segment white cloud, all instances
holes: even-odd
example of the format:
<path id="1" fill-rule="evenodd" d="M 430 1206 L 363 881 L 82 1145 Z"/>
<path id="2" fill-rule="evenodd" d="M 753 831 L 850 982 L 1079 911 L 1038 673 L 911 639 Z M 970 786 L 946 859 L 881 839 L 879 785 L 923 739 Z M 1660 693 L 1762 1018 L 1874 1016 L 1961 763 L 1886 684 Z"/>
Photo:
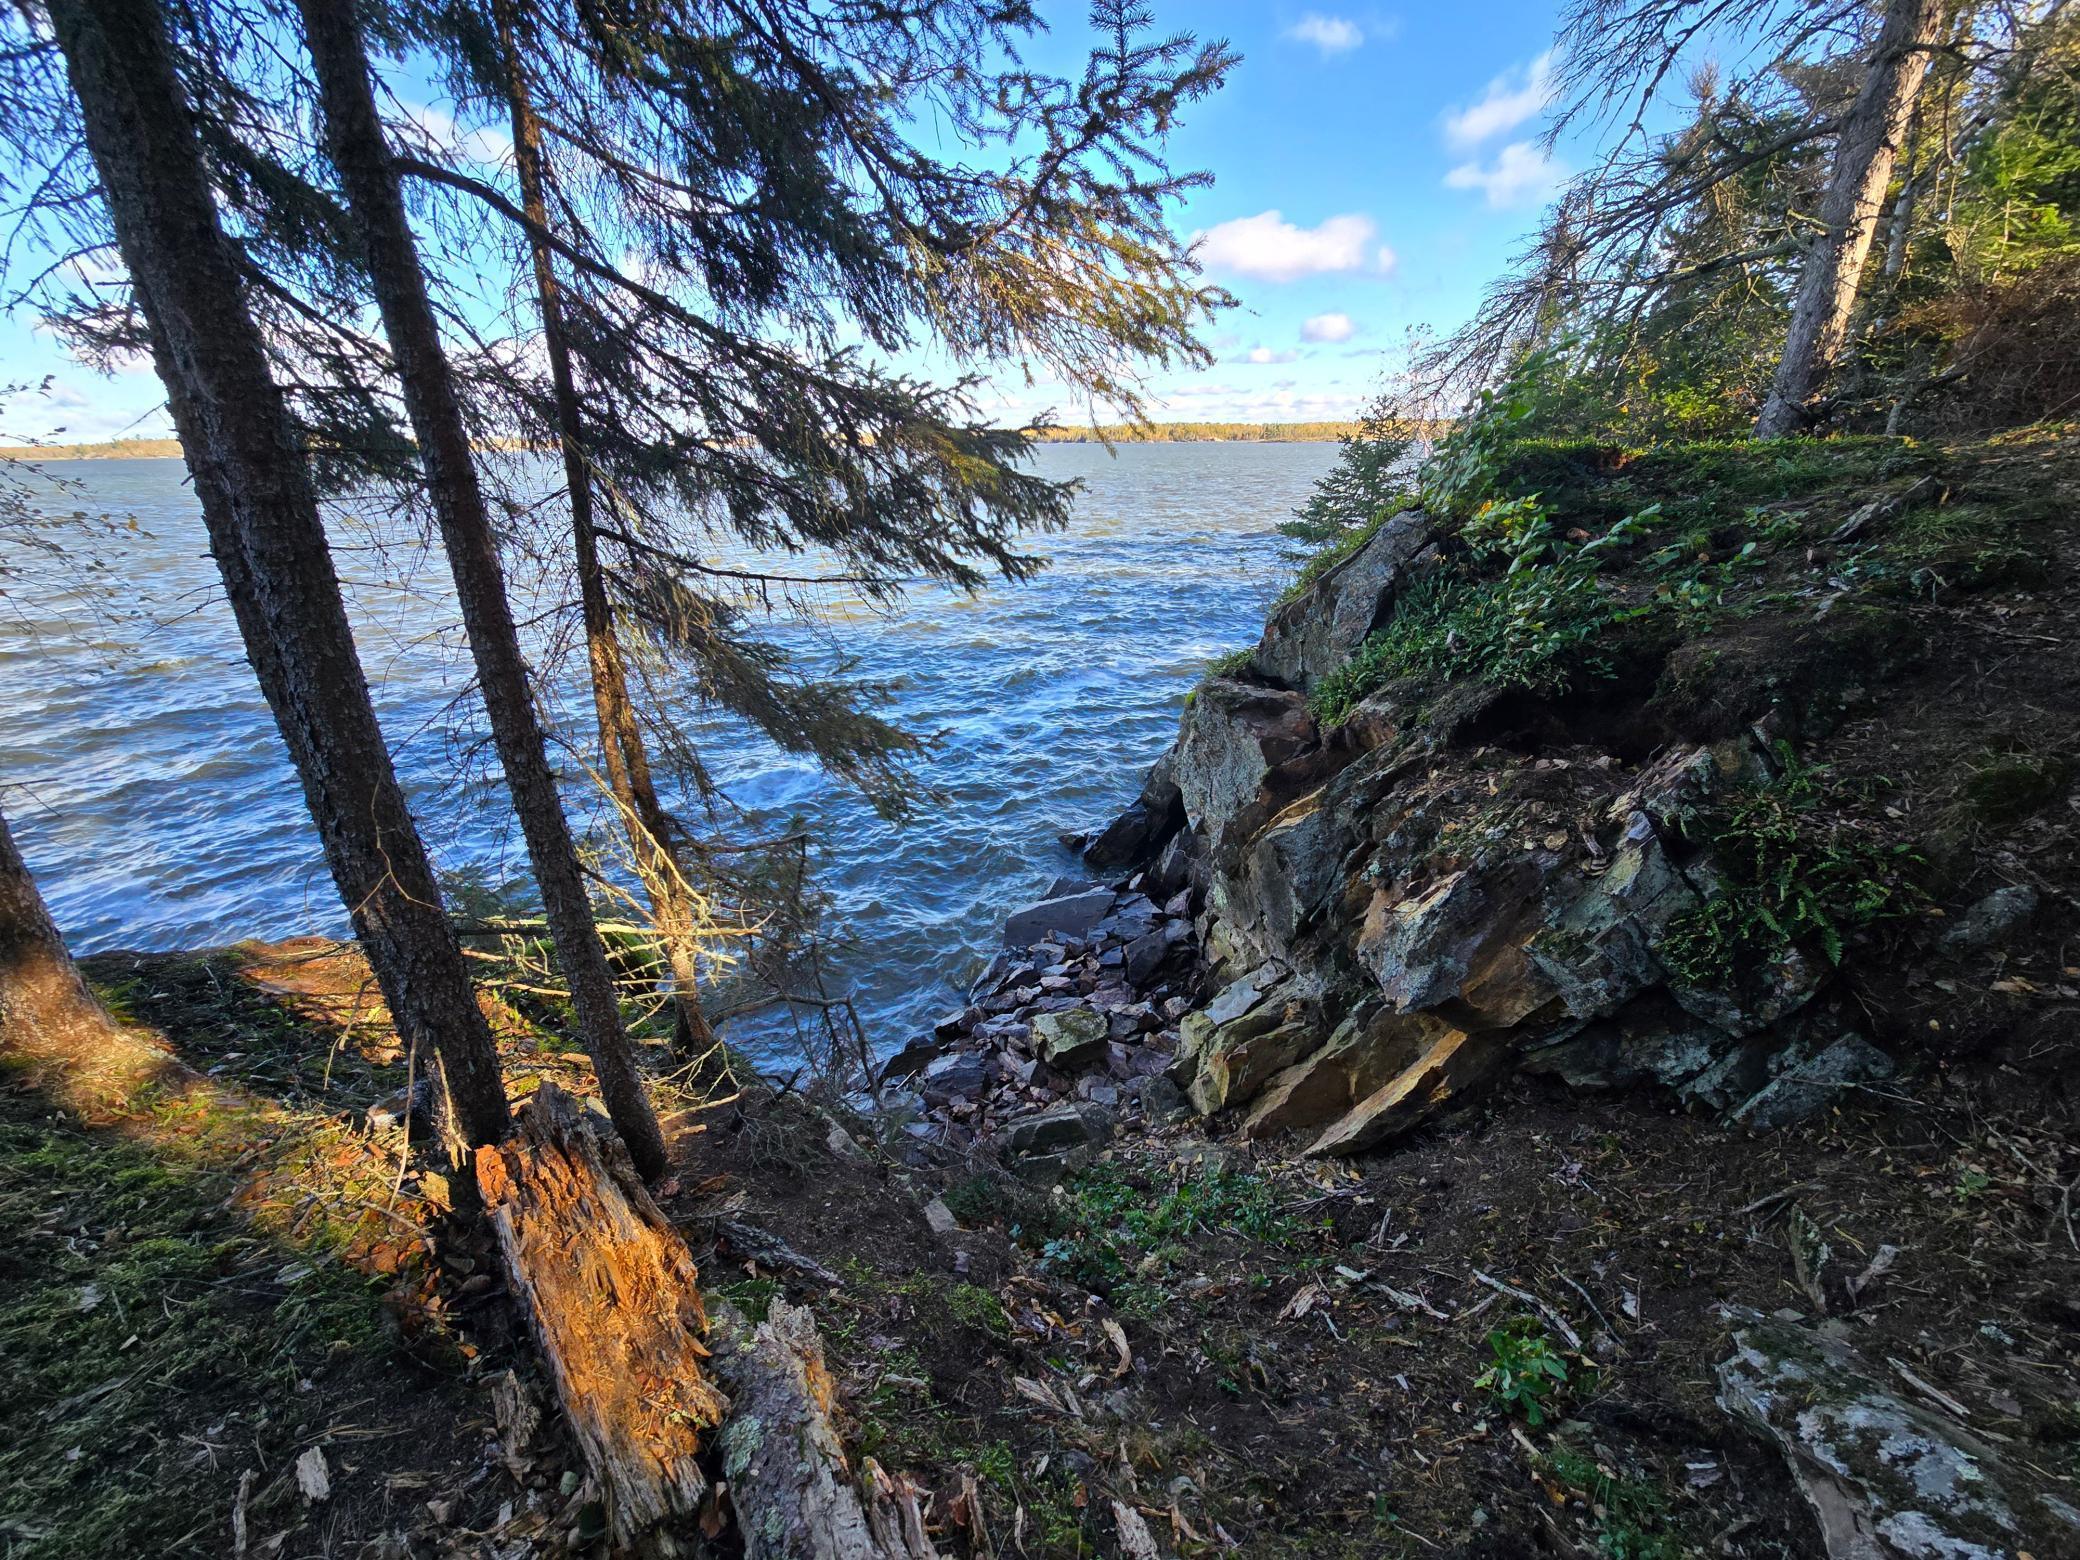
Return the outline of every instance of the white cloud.
<path id="1" fill-rule="evenodd" d="M 1550 50 L 1522 67 L 1513 68 L 1490 81 L 1481 100 L 1468 107 L 1447 112 L 1444 123 L 1445 138 L 1456 149 L 1464 151 L 1514 128 L 1540 113 L 1550 100 L 1552 55 Z"/>
<path id="2" fill-rule="evenodd" d="M 1381 245 L 1377 252 L 1375 261 L 1376 269 L 1383 274 L 1392 273 L 1398 264 L 1398 254 L 1389 246 Z"/>
<path id="3" fill-rule="evenodd" d="M 1267 391 L 1260 386 L 1204 379 L 1162 387 L 1155 397 L 1157 420 L 1307 421 L 1348 419 L 1356 415 L 1367 394 L 1342 390 L 1320 389 L 1310 392 L 1278 381 Z"/>
<path id="4" fill-rule="evenodd" d="M 1365 270 L 1376 230 L 1371 218 L 1358 214 L 1333 215 L 1312 229 L 1285 222 L 1281 212 L 1275 209 L 1222 223 L 1198 235 L 1198 259 L 1210 268 L 1270 282 L 1287 282 L 1309 275 Z"/>
<path id="5" fill-rule="evenodd" d="M 495 126 L 474 127 L 461 125 L 449 111 L 439 106 L 404 103 L 404 117 L 432 146 L 448 156 L 467 162 L 504 166 L 510 162 L 514 149 L 510 134 Z"/>
<path id="6" fill-rule="evenodd" d="M 1277 350 L 1260 345 L 1251 349 L 1245 357 L 1249 363 L 1258 365 L 1291 363 L 1297 359 L 1298 354 L 1291 350 Z"/>
<path id="7" fill-rule="evenodd" d="M 1363 43 L 1365 35 L 1357 24 L 1343 17 L 1310 12 L 1285 31 L 1285 38 L 1315 46 L 1325 58 L 1354 50 Z"/>
<path id="8" fill-rule="evenodd" d="M 1304 342 L 1337 343 L 1349 340 L 1355 334 L 1355 325 L 1349 315 L 1337 311 L 1309 317 L 1302 325 L 1301 335 Z"/>
<path id="9" fill-rule="evenodd" d="M 1488 208 L 1501 209 L 1537 203 L 1558 188 L 1567 173 L 1554 159 L 1527 140 L 1505 145 L 1497 154 L 1492 165 L 1484 168 L 1478 160 L 1453 167 L 1444 178 L 1445 186 L 1456 189 L 1477 189 L 1483 192 Z"/>

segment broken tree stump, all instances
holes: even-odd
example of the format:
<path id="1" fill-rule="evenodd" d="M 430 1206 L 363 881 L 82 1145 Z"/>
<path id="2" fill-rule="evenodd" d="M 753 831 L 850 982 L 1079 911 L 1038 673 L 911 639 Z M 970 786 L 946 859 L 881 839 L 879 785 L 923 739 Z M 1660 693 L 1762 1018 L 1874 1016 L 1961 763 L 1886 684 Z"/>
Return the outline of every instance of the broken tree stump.
<path id="1" fill-rule="evenodd" d="M 697 1461 L 703 1433 L 721 1423 L 729 1402 L 703 1372 L 705 1320 L 694 1262 L 681 1237 L 653 1202 L 620 1142 L 584 1125 L 566 1093 L 546 1082 L 519 1114 L 516 1131 L 504 1142 L 477 1150 L 476 1177 L 507 1268 L 555 1381 L 563 1410 L 603 1495 L 610 1532 L 618 1544 L 668 1554 L 674 1547 L 662 1524 L 696 1516 L 708 1485 Z"/>
<path id="2" fill-rule="evenodd" d="M 713 1367 L 731 1391 L 734 1406 L 721 1436 L 724 1476 L 749 1560 L 938 1560 L 919 1508 L 919 1491 L 906 1479 L 888 1477 L 870 1461 L 856 1480 L 832 1420 L 835 1390 L 811 1313 L 775 1297 L 766 1320 L 754 1327 L 733 1308 L 717 1305 Z"/>

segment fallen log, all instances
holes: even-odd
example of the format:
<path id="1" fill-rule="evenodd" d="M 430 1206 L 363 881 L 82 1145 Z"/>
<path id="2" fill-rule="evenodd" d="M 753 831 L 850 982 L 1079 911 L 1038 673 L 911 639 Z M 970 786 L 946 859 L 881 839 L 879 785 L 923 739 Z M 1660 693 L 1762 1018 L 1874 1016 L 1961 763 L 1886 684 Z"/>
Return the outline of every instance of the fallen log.
<path id="1" fill-rule="evenodd" d="M 820 1338 L 810 1313 L 775 1297 L 766 1320 L 754 1326 L 732 1307 L 717 1305 L 712 1336 L 714 1371 L 732 1393 L 733 1409 L 721 1436 L 724 1477 L 744 1541 L 746 1560 L 939 1560 L 926 1532 L 917 1487 L 867 1462 L 861 1479 L 854 1476 L 832 1421 L 836 1387 L 824 1362 Z"/>
<path id="2" fill-rule="evenodd" d="M 704 1373 L 706 1319 L 691 1253 L 649 1195 L 620 1142 L 587 1127 L 562 1090 L 546 1082 L 519 1114 L 516 1130 L 505 1142 L 477 1150 L 475 1171 L 487 1213 L 497 1234 L 512 1288 L 522 1303 L 557 1386 L 562 1408 L 604 1498 L 609 1530 L 617 1544 L 665 1556 L 680 1549 L 665 1525 L 697 1515 L 708 1485 L 697 1459 L 703 1433 L 722 1421 L 729 1402 Z"/>

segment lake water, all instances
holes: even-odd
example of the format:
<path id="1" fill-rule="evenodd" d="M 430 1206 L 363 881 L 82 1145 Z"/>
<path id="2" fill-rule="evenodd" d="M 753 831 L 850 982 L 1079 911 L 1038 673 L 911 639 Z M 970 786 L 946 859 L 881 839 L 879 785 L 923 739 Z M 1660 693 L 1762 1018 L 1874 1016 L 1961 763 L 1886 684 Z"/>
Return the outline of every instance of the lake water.
<path id="1" fill-rule="evenodd" d="M 833 900 L 829 928 L 844 935 L 833 985 L 856 995 L 877 1048 L 890 1048 L 946 1007 L 991 950 L 1003 913 L 1073 865 L 1057 833 L 1100 823 L 1128 799 L 1173 732 L 1181 697 L 1212 656 L 1253 639 L 1287 568 L 1275 529 L 1335 458 L 1326 444 L 1047 445 L 1034 453 L 1042 472 L 1085 482 L 1069 529 L 1035 542 L 1054 562 L 1037 580 L 968 597 L 926 586 L 888 613 L 846 612 L 837 632 L 860 677 L 901 680 L 893 715 L 940 739 L 921 776 L 941 794 L 906 824 L 890 824 L 812 765 L 715 721 L 690 734 L 750 831 L 803 820 L 814 834 L 818 886 Z M 107 590 L 90 609 L 41 554 L 0 551 L 0 693 L 0 800 L 55 916 L 77 950 L 178 948 L 346 929 L 295 779 L 240 649 L 179 461 L 107 461 L 50 466 L 75 487 L 53 506 L 135 517 L 141 530 L 100 548 Z M 375 548 L 358 529 L 342 528 L 338 557 L 381 715 L 429 844 L 443 868 L 476 868 L 497 882 L 520 858 L 502 787 L 489 773 L 444 566 L 415 541 Z M 796 624 L 775 622 L 772 637 L 820 652 Z M 526 619 L 544 604 L 522 595 L 515 608 Z"/>

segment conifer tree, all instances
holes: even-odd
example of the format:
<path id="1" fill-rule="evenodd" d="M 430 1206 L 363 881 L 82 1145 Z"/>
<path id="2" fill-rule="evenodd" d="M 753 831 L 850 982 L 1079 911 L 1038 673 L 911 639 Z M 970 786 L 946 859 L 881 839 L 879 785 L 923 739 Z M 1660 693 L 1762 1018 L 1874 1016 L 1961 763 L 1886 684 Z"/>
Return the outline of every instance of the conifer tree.
<path id="1" fill-rule="evenodd" d="M 127 274 L 129 300 L 101 314 L 90 308 L 74 317 L 111 340 L 147 343 L 167 393 L 223 582 L 250 659 L 301 781 L 332 874 L 402 1038 L 439 1067 L 454 1128 L 467 1145 L 498 1141 L 509 1124 L 498 1059 L 376 719 L 335 576 L 300 431 L 290 417 L 248 302 L 249 270 L 222 228 L 197 115 L 155 0 L 59 0 L 48 7 L 49 32 L 26 25 L 10 40 L 6 122 L 10 181 L 56 213 L 54 231 L 76 238 L 84 255 L 114 247 Z M 65 156 L 82 134 L 92 167 L 78 168 Z"/>
<path id="2" fill-rule="evenodd" d="M 1146 38 L 1147 14 L 1118 4 L 1096 11 L 1102 42 L 1080 83 L 1032 75 L 1006 53 L 1032 13 L 936 0 L 826 22 L 812 6 L 735 6 L 707 12 L 495 1 L 428 8 L 410 36 L 450 61 L 457 97 L 512 130 L 512 175 L 406 155 L 399 166 L 506 222 L 523 251 L 544 352 L 496 358 L 502 390 L 478 399 L 480 436 L 559 448 L 605 778 L 671 962 L 685 1039 L 705 1036 L 697 1008 L 687 850 L 700 844 L 661 803 L 628 675 L 630 651 L 689 673 L 698 699 L 738 714 L 786 749 L 808 752 L 890 808 L 904 804 L 902 766 L 917 744 L 868 708 L 877 690 L 801 675 L 748 625 L 776 597 L 812 612 L 819 589 L 885 597 L 920 575 L 973 588 L 991 571 L 1019 579 L 1035 565 L 1015 540 L 1064 516 L 1068 491 L 1020 469 L 1024 438 L 982 427 L 962 395 L 893 376 L 838 340 L 848 332 L 889 351 L 924 341 L 976 356 L 1021 356 L 1131 407 L 1138 361 L 1202 360 L 1192 326 L 1226 298 L 1196 282 L 1184 245 L 1164 226 L 1168 205 L 1202 176 L 1170 174 L 1158 154 L 1180 106 L 1213 89 L 1233 61 L 1222 45 Z M 1033 140 L 1042 150 L 984 174 L 908 145 L 909 122 L 927 108 L 961 127 L 969 148 Z M 730 548 L 824 554 L 831 564 L 808 574 L 708 561 Z"/>
<path id="3" fill-rule="evenodd" d="M 592 1057 L 603 1101 L 641 1173 L 659 1175 L 667 1162 L 663 1139 L 629 1044 L 584 876 L 551 768 L 453 373 L 435 316 L 373 91 L 361 28 L 353 0 L 302 0 L 303 32 L 314 68 L 327 152 L 342 184 L 359 253 L 393 351 L 425 481 L 454 579 L 479 685 L 583 1042 Z"/>

